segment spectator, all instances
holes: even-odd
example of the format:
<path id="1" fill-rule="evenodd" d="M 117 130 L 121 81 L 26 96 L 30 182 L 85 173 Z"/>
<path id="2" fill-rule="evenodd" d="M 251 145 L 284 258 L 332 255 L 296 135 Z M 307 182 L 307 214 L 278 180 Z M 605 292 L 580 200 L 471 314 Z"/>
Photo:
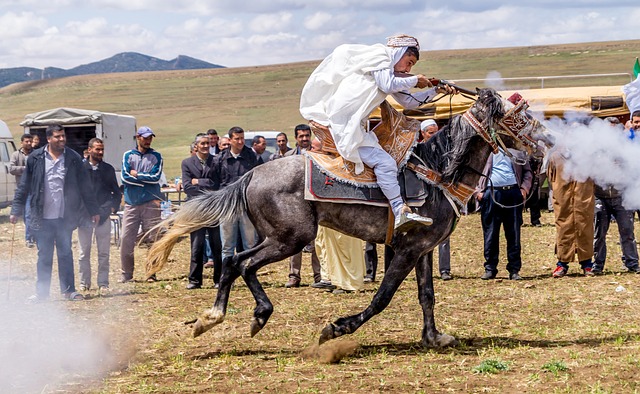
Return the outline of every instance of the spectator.
<path id="1" fill-rule="evenodd" d="M 196 136 L 197 155 L 189 157 L 183 160 L 181 166 L 185 192 L 188 200 L 205 192 L 219 189 L 216 180 L 214 164 L 214 156 L 210 154 L 209 138 L 204 134 L 200 134 Z M 219 226 L 211 227 L 202 228 L 193 232 L 190 234 L 191 244 L 191 251 L 190 270 L 188 278 L 189 282 L 186 288 L 190 290 L 202 288 L 203 282 L 203 273 L 205 242 L 206 235 L 208 232 L 210 241 L 216 239 L 220 240 L 220 235 Z M 219 283 L 221 270 L 221 255 L 214 255 L 214 286 Z M 217 242 L 218 250 L 220 252 L 220 241 Z"/>
<path id="2" fill-rule="evenodd" d="M 214 165 L 216 169 L 216 179 L 219 183 L 221 188 L 225 187 L 239 179 L 257 165 L 257 161 L 256 156 L 251 149 L 245 146 L 244 131 L 242 128 L 236 126 L 229 130 L 229 140 L 230 144 L 229 148 L 222 151 L 219 155 L 215 156 Z M 242 249 L 247 250 L 255 245 L 256 239 L 256 231 L 246 212 L 230 221 L 222 221 L 220 224 L 220 232 L 222 243 L 222 261 L 229 257 L 233 257 L 237 245 L 242 244 Z"/>
<path id="3" fill-rule="evenodd" d="M 529 164 L 532 171 L 533 177 L 532 186 L 525 203 L 525 208 L 529 208 L 530 218 L 530 222 L 533 227 L 541 227 L 542 225 L 541 221 L 540 196 L 540 173 L 542 162 L 543 161 L 532 156 L 529 160 Z"/>
<path id="4" fill-rule="evenodd" d="M 365 270 L 364 283 L 368 283 L 375 282 L 376 278 L 376 274 L 378 265 L 378 261 L 377 244 L 368 242 L 366 242 L 364 255 L 365 261 Z M 392 259 L 394 255 L 393 249 L 389 245 L 384 245 L 384 271 L 386 272 Z"/>
<path id="5" fill-rule="evenodd" d="M 155 136 L 151 128 L 143 126 L 138 129 L 136 136 L 136 147 L 124 153 L 121 177 L 124 188 L 125 208 L 124 206 L 120 253 L 122 276 L 120 281 L 123 283 L 133 281 L 134 267 L 134 250 L 140 227 L 141 225 L 143 234 L 147 234 L 152 227 L 159 223 L 161 214 L 160 209 L 161 193 L 160 186 L 163 164 L 163 160 L 160 153 L 150 147 Z M 155 275 L 146 279 L 151 282 L 156 280 Z"/>
<path id="6" fill-rule="evenodd" d="M 224 136 L 219 139 L 218 147 L 219 145 L 219 150 L 221 151 L 225 149 L 228 149 L 230 145 L 230 142 L 229 137 L 225 136 Z"/>
<path id="7" fill-rule="evenodd" d="M 438 267 L 441 279 L 446 281 L 452 279 L 450 263 L 450 239 L 448 238 L 438 245 Z M 434 119 L 427 119 L 421 122 L 421 136 L 423 141 L 426 141 L 438 132 L 439 128 Z M 386 257 L 386 251 L 385 253 L 385 259 Z M 386 261 L 385 266 L 386 268 Z"/>
<path id="8" fill-rule="evenodd" d="M 58 272 L 61 293 L 68 300 L 83 300 L 82 294 L 76 292 L 74 273 L 73 255 L 71 246 L 72 234 L 79 221 L 80 206 L 84 205 L 94 221 L 98 222 L 99 218 L 95 198 L 88 187 L 84 187 L 89 181 L 87 174 L 83 169 L 81 156 L 71 149 L 65 148 L 66 142 L 65 131 L 61 125 L 54 124 L 47 127 L 46 134 L 48 143 L 44 147 L 33 152 L 27 158 L 26 167 L 20 184 L 15 194 L 10 215 L 10 221 L 13 225 L 24 212 L 27 198 L 30 194 L 31 215 L 30 223 L 38 248 L 36 294 L 29 299 L 34 302 L 43 301 L 49 298 L 54 248 L 57 252 Z"/>
<path id="9" fill-rule="evenodd" d="M 37 149 L 41 147 L 40 142 L 40 137 L 36 134 L 37 135 L 33 135 L 32 142 L 32 150 L 33 150 Z"/>
<path id="10" fill-rule="evenodd" d="M 294 129 L 294 134 L 296 141 L 296 148 L 288 151 L 283 155 L 286 156 L 298 155 L 311 148 L 311 131 L 310 127 L 306 124 L 298 124 Z"/>
<path id="11" fill-rule="evenodd" d="M 21 178 L 26 166 L 26 159 L 33 149 L 32 144 L 33 136 L 29 134 L 23 134 L 21 137 L 21 148 L 13 153 L 10 160 L 10 164 L 9 173 L 15 176 L 16 184 L 16 189 L 20 184 Z M 31 234 L 29 222 L 30 216 L 30 198 L 28 195 L 25 205 L 24 217 L 25 229 L 25 239 L 27 248 L 31 248 L 35 245 L 35 241 L 32 234 Z"/>
<path id="12" fill-rule="evenodd" d="M 259 135 L 255 135 L 252 141 L 252 149 L 254 153 L 256 156 L 257 161 L 257 165 L 260 165 L 264 163 L 264 160 L 262 156 L 266 149 L 266 140 L 263 136 Z"/>
<path id="13" fill-rule="evenodd" d="M 322 286 L 322 288 L 333 289 L 334 294 L 348 293 L 362 289 L 364 282 L 365 267 L 363 250 L 364 242 L 360 239 L 343 234 L 335 230 L 321 226 L 319 226 L 315 243 L 321 265 L 325 267 L 328 278 L 328 285 Z M 311 286 L 318 288 L 317 284 Z"/>
<path id="14" fill-rule="evenodd" d="M 532 181 L 532 173 L 528 162 L 522 152 L 509 149 L 510 154 L 515 158 L 515 162 L 502 150 L 490 156 L 483 171 L 484 176 L 480 178 L 476 196 L 480 204 L 484 244 L 485 271 L 480 279 L 487 280 L 494 279 L 498 273 L 500 228 L 503 225 L 507 246 L 507 268 L 510 280 L 523 280 L 519 273 L 521 266 L 521 245 L 520 234 L 524 199 L 530 190 Z"/>
<path id="15" fill-rule="evenodd" d="M 86 291 L 91 289 L 91 267 L 90 262 L 92 240 L 95 233 L 95 239 L 98 256 L 97 286 L 100 294 L 109 292 L 110 250 L 111 226 L 110 215 L 117 212 L 120 208 L 121 194 L 117 181 L 114 167 L 103 161 L 104 145 L 101 139 L 93 138 L 88 142 L 88 159 L 83 162 L 83 167 L 90 181 L 87 185 L 88 189 L 94 194 L 98 208 L 99 220 L 93 224 L 86 213 L 78 226 L 79 260 L 80 290 Z"/>
<path id="16" fill-rule="evenodd" d="M 620 243 L 623 255 L 623 263 L 629 272 L 640 273 L 640 268 L 638 262 L 638 252 L 634 232 L 634 211 L 626 209 L 622 204 L 622 196 L 616 189 L 609 185 L 602 187 L 595 185 L 595 229 L 593 274 L 602 274 L 605 265 L 607 252 L 606 237 L 609 227 L 611 217 L 615 218 L 618 228 L 620 239 Z"/>
<path id="17" fill-rule="evenodd" d="M 311 132 L 310 127 L 306 124 L 299 124 L 294 129 L 294 134 L 297 142 L 296 149 L 292 149 L 286 152 L 283 156 L 288 156 L 297 155 L 311 149 Z M 302 251 L 297 254 L 290 257 L 290 268 L 288 281 L 285 285 L 286 288 L 300 287 L 301 277 Z M 312 252 L 311 260 L 314 279 L 315 287 L 319 287 L 320 284 L 324 284 L 325 282 L 320 283 L 322 278 L 320 270 L 320 263 L 315 248 L 315 242 L 312 242 L 308 248 Z"/>
<path id="18" fill-rule="evenodd" d="M 220 153 L 221 149 L 218 145 L 220 139 L 219 138 L 217 131 L 214 129 L 210 129 L 207 131 L 207 135 L 209 140 L 209 153 L 214 156 Z"/>
<path id="19" fill-rule="evenodd" d="M 288 138 L 286 134 L 282 132 L 281 131 L 278 135 L 277 133 L 276 140 L 277 148 L 276 152 L 271 155 L 269 161 L 284 157 L 285 153 L 291 150 L 292 149 L 288 147 Z"/>
<path id="20" fill-rule="evenodd" d="M 561 152 L 555 151 L 549 156 L 547 172 L 550 185 L 553 190 L 553 202 L 556 230 L 556 253 L 558 260 L 552 276 L 559 279 L 567 274 L 570 262 L 574 261 L 576 253 L 584 275 L 593 277 L 592 266 L 594 231 L 594 211 L 595 207 L 594 188 L 594 182 L 589 179 L 583 182 L 565 178 L 562 172 L 565 159 Z"/>

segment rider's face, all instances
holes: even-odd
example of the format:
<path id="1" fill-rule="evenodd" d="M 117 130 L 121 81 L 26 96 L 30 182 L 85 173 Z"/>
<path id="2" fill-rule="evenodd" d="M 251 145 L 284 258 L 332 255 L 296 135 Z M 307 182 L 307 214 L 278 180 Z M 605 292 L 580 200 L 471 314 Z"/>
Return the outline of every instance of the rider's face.
<path id="1" fill-rule="evenodd" d="M 416 64 L 417 60 L 416 56 L 414 54 L 405 52 L 401 59 L 395 64 L 394 68 L 394 72 L 405 73 L 410 73 L 412 67 Z"/>

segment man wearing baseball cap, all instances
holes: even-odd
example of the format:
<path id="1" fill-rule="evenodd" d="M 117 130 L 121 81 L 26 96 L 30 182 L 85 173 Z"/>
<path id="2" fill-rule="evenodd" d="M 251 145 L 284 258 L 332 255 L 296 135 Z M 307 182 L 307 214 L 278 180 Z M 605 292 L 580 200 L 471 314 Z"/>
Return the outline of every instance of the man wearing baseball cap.
<path id="1" fill-rule="evenodd" d="M 155 135 L 150 127 L 142 126 L 136 132 L 136 147 L 124 153 L 121 177 L 124 190 L 125 205 L 123 215 L 122 231 L 120 251 L 121 255 L 121 266 L 122 272 L 121 283 L 133 281 L 134 265 L 134 249 L 139 229 L 141 225 L 143 234 L 145 234 L 160 221 L 160 205 L 161 199 L 160 180 L 162 173 L 163 162 L 161 154 L 150 147 Z M 155 281 L 155 276 L 147 279 Z"/>

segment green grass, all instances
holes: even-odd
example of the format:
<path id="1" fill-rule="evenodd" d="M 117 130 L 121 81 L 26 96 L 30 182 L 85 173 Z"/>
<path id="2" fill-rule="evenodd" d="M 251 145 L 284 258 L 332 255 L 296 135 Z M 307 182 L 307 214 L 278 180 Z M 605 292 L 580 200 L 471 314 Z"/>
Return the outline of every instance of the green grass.
<path id="1" fill-rule="evenodd" d="M 508 371 L 509 367 L 508 363 L 500 360 L 494 359 L 486 359 L 488 360 L 483 360 L 480 364 L 473 368 L 473 372 L 483 374 L 495 374 L 504 371 Z"/>

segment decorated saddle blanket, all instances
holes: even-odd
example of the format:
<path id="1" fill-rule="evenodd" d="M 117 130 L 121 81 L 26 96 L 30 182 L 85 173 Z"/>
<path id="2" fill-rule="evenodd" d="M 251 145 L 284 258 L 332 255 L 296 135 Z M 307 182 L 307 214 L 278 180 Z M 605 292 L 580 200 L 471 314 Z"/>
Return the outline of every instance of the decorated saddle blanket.
<path id="1" fill-rule="evenodd" d="M 408 118 L 397 111 L 385 100 L 380 106 L 382 121 L 370 131 L 376 134 L 380 146 L 393 157 L 399 168 L 403 168 L 406 164 L 413 148 L 417 143 L 420 127 L 420 122 L 414 119 Z M 329 129 L 321 124 L 311 121 L 310 126 L 315 135 L 322 143 L 322 152 L 309 152 L 305 153 L 322 172 L 331 178 L 358 186 L 367 187 L 377 187 L 376 178 L 372 168 L 366 166 L 362 174 L 355 174 L 355 164 L 339 156 Z"/>
<path id="2" fill-rule="evenodd" d="M 354 203 L 379 206 L 389 206 L 388 201 L 382 192 L 379 187 L 357 186 L 351 183 L 347 183 L 327 175 L 316 165 L 312 159 L 308 158 L 305 161 L 305 200 L 330 202 L 337 203 Z M 410 206 L 422 206 L 428 195 L 428 190 L 425 182 L 419 179 L 413 171 L 405 170 L 400 173 L 398 178 L 403 198 Z"/>

